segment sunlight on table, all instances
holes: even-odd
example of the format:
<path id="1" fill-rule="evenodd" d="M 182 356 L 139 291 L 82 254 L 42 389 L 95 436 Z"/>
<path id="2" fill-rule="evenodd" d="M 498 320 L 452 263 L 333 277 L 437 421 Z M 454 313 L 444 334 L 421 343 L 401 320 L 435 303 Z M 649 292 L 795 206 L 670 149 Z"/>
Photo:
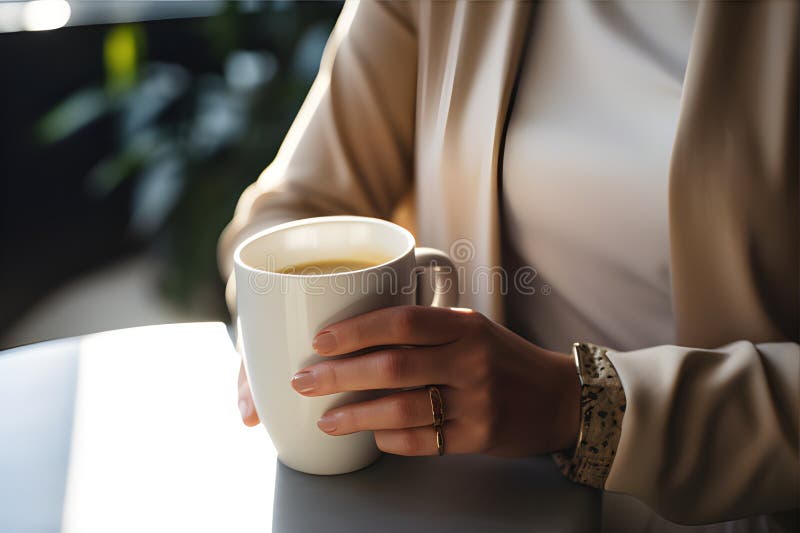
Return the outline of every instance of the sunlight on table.
<path id="1" fill-rule="evenodd" d="M 164 328 L 140 328 L 88 336 L 81 342 L 73 432 L 62 529 L 66 533 L 166 531 L 263 531 L 271 529 L 275 477 L 276 453 L 263 427 L 247 428 L 240 421 L 236 399 L 237 357 L 223 324 L 189 324 Z"/>

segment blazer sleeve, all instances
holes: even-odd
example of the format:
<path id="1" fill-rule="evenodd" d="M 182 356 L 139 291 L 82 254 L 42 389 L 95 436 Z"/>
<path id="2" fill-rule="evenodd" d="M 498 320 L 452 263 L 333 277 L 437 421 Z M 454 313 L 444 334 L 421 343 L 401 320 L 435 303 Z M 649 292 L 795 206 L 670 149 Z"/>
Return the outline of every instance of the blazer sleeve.
<path id="1" fill-rule="evenodd" d="M 791 342 L 756 344 L 740 341 L 714 350 L 663 346 L 628 352 L 607 351 L 623 387 L 627 404 L 616 454 L 605 482 L 606 490 L 634 495 L 669 520 L 680 523 L 706 523 L 786 510 L 798 506 L 800 471 L 798 452 L 800 409 L 800 345 Z"/>
<path id="2" fill-rule="evenodd" d="M 318 74 L 275 159 L 242 194 L 232 220 L 223 232 L 218 245 L 218 260 L 223 277 L 229 278 L 228 302 L 232 304 L 232 289 L 233 251 L 246 237 L 275 224 L 302 217 L 347 214 L 387 217 L 411 185 L 416 101 L 417 44 L 412 6 L 403 2 L 349 2 L 345 5 L 326 46 Z"/>

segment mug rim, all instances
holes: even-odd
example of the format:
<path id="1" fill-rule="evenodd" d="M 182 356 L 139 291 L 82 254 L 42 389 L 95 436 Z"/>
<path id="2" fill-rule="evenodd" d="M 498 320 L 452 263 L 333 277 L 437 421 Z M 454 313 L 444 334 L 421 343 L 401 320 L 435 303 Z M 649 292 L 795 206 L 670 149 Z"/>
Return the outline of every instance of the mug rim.
<path id="1" fill-rule="evenodd" d="M 350 215 L 333 215 L 298 219 L 275 225 L 257 232 L 245 239 L 235 248 L 233 256 L 235 266 L 256 274 L 269 274 L 294 278 L 304 278 L 317 277 L 321 278 L 355 274 L 372 270 L 390 265 L 404 258 L 416 248 L 416 242 L 414 236 L 405 228 L 392 222 L 379 218 Z M 365 268 L 325 274 L 307 274 L 285 273 L 258 269 L 247 264 L 241 258 L 242 251 L 249 245 L 260 238 L 296 227 L 320 224 L 327 222 L 355 222 L 386 226 L 401 233 L 406 237 L 408 245 L 403 252 L 382 263 Z"/>

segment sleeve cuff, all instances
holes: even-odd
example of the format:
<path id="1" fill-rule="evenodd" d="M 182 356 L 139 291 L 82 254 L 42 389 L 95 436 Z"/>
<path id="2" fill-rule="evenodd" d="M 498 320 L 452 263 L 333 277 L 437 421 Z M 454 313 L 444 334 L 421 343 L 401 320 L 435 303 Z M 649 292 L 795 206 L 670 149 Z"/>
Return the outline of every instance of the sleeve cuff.
<path id="1" fill-rule="evenodd" d="M 606 353 L 606 348 L 586 343 L 574 343 L 573 352 L 581 385 L 581 426 L 576 447 L 573 453 L 560 452 L 552 455 L 564 475 L 576 482 L 599 488 L 603 488 L 615 456 L 620 437 L 626 402 L 625 393 L 617 373 Z"/>

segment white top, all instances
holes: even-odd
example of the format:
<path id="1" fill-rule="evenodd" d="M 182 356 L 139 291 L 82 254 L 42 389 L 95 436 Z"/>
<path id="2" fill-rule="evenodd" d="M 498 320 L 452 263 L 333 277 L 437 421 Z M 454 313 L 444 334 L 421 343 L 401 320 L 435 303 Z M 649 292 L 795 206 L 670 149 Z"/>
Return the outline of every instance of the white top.
<path id="1" fill-rule="evenodd" d="M 507 268 L 530 265 L 537 270 L 533 296 L 511 290 L 508 300 L 508 321 L 513 330 L 546 348 L 567 353 L 574 341 L 594 342 L 620 351 L 674 342 L 674 320 L 671 307 L 668 224 L 668 170 L 697 4 L 678 2 L 544 2 L 538 8 L 509 125 L 504 156 L 502 197 L 507 235 Z"/>

